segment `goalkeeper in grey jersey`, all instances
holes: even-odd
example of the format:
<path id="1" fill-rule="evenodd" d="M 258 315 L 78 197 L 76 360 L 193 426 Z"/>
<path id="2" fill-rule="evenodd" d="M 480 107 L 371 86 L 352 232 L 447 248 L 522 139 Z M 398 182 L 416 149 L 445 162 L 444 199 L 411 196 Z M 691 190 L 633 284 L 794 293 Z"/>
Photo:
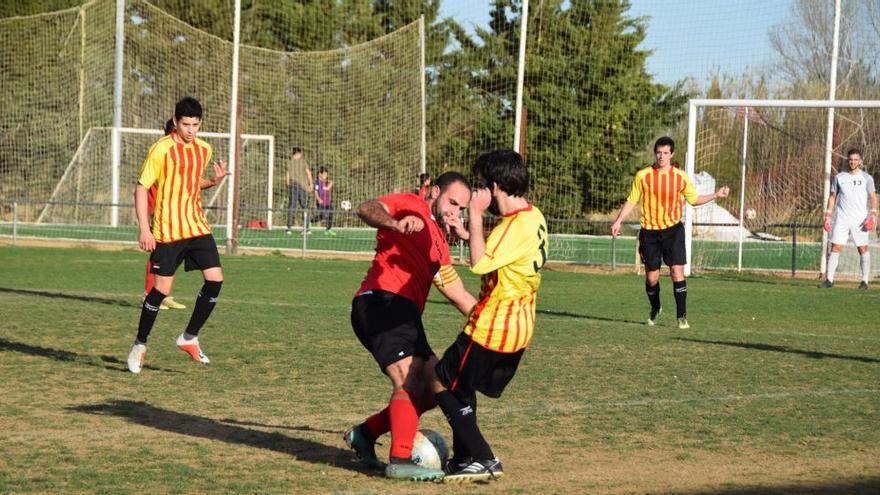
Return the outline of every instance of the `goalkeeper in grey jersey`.
<path id="1" fill-rule="evenodd" d="M 878 202 L 873 177 L 860 168 L 862 163 L 862 152 L 857 149 L 850 149 L 847 154 L 849 169 L 836 175 L 832 181 L 830 194 L 824 218 L 824 230 L 830 233 L 831 250 L 827 262 L 826 278 L 819 288 L 832 288 L 841 250 L 851 236 L 860 254 L 861 282 L 858 289 L 867 291 L 870 272 L 870 256 L 868 251 L 869 233 L 874 230 L 878 211 Z"/>

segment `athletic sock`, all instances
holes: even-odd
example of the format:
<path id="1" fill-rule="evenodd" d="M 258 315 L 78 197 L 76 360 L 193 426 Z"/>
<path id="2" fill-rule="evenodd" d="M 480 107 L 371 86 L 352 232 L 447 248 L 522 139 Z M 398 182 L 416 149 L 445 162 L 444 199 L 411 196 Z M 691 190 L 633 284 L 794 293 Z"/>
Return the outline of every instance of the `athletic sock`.
<path id="1" fill-rule="evenodd" d="M 139 322 L 136 342 L 142 344 L 146 344 L 149 335 L 153 327 L 157 315 L 159 311 L 159 307 L 166 296 L 153 287 L 144 299 L 142 306 L 142 310 Z"/>
<path id="2" fill-rule="evenodd" d="M 827 264 L 826 274 L 826 278 L 828 281 L 833 283 L 836 270 L 838 266 L 839 259 L 840 253 L 836 252 L 831 252 L 828 257 Z"/>
<path id="3" fill-rule="evenodd" d="M 652 286 L 646 281 L 645 287 L 645 291 L 650 303 L 652 312 L 655 312 L 659 310 L 661 306 L 660 297 L 660 286 L 659 282 Z"/>
<path id="4" fill-rule="evenodd" d="M 407 392 L 401 389 L 394 392 L 390 400 L 389 405 L 390 428 L 392 440 L 391 439 L 390 457 L 399 459 L 408 460 L 411 458 L 413 445 L 415 436 L 418 426 L 418 416 L 415 408 Z"/>
<path id="5" fill-rule="evenodd" d="M 213 310 L 222 285 L 222 281 L 208 281 L 206 280 L 196 300 L 191 318 L 185 332 L 192 336 L 197 336 L 200 330 L 210 315 Z"/>
<path id="6" fill-rule="evenodd" d="M 374 440 L 377 439 L 391 430 L 390 416 L 390 405 L 379 412 L 374 414 L 366 419 L 362 424 L 366 430 L 366 431 Z M 413 403 L 416 413 L 419 418 L 427 410 L 419 403 Z"/>
<path id="7" fill-rule="evenodd" d="M 463 402 L 452 393 L 448 391 L 436 394 L 437 401 L 453 431 L 454 438 L 462 443 L 464 450 L 477 460 L 487 460 L 495 457 L 490 447 L 481 433 L 478 427 L 475 408 Z M 462 449 L 456 447 L 457 456 Z"/>
<path id="8" fill-rule="evenodd" d="M 870 276 L 870 253 L 866 251 L 860 255 L 860 264 L 862 280 L 863 282 L 868 283 Z"/>
<path id="9" fill-rule="evenodd" d="M 687 282 L 684 280 L 680 281 L 673 281 L 674 295 L 676 303 L 677 313 L 677 318 L 685 318 L 687 314 L 687 307 L 686 303 L 687 295 Z"/>

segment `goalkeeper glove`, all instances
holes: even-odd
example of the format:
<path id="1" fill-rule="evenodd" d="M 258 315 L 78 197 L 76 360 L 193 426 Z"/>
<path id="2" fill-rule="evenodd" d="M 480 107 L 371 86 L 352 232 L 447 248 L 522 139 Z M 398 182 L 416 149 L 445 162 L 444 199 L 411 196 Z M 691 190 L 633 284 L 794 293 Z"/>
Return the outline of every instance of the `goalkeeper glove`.
<path id="1" fill-rule="evenodd" d="M 831 212 L 826 212 L 824 216 L 823 227 L 824 231 L 826 232 L 830 232 L 831 230 Z"/>
<path id="2" fill-rule="evenodd" d="M 864 230 L 869 232 L 873 231 L 875 227 L 875 223 L 876 215 L 875 213 L 871 213 L 868 217 L 863 223 L 863 228 Z"/>

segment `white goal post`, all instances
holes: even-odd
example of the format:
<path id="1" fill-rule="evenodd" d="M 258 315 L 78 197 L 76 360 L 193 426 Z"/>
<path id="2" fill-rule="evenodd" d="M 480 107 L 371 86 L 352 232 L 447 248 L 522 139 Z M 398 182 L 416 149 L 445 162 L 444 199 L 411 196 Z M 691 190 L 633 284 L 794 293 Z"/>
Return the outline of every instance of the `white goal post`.
<path id="1" fill-rule="evenodd" d="M 695 175 L 695 169 L 697 134 L 697 115 L 700 108 L 710 107 L 779 108 L 801 108 L 824 109 L 855 108 L 880 108 L 880 101 L 874 100 L 783 100 L 761 99 L 690 99 L 688 106 L 688 120 L 686 162 L 686 172 L 693 179 Z M 685 274 L 690 276 L 691 272 L 694 208 L 688 204 L 685 210 L 685 229 L 686 257 Z M 827 203 L 830 191 L 831 161 L 826 156 L 823 179 L 824 183 L 822 208 Z M 821 271 L 824 271 L 825 262 L 824 257 L 827 241 L 827 234 L 823 230 L 822 243 L 822 250 Z M 740 222 L 742 222 L 742 213 L 740 213 Z"/>

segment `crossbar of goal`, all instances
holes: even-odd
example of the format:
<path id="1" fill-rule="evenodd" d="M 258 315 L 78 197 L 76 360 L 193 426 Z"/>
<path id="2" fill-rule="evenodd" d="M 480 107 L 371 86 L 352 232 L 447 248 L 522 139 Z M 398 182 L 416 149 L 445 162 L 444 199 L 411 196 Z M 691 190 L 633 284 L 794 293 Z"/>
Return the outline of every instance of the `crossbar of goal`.
<path id="1" fill-rule="evenodd" d="M 274 135 L 252 134 L 240 134 L 241 139 L 268 141 L 268 166 L 267 189 L 267 226 L 271 229 L 273 222 L 272 218 L 273 212 L 274 159 L 275 141 Z M 119 157 L 115 155 L 112 166 L 112 195 L 114 199 L 112 209 L 111 218 L 118 218 L 119 176 Z M 129 134 L 164 135 L 163 130 L 153 129 L 120 127 L 121 128 L 111 128 L 115 136 L 124 133 Z M 208 132 L 198 132 L 199 137 L 230 139 L 230 133 Z M 231 230 L 231 224 L 226 226 Z M 116 222 L 111 223 L 116 227 Z M 209 203 L 213 203 L 213 199 Z"/>
<path id="2" fill-rule="evenodd" d="M 847 108 L 880 108 L 880 101 L 876 100 L 784 100 L 762 99 L 690 99 L 688 106 L 688 124 L 686 162 L 686 172 L 693 180 L 695 172 L 695 164 L 697 124 L 697 110 L 702 107 L 742 107 L 787 108 L 824 108 L 828 109 Z M 685 210 L 685 230 L 686 256 L 685 275 L 691 275 L 691 262 L 693 231 L 693 207 L 688 204 Z M 830 183 L 830 162 L 826 162 L 824 173 L 823 209 L 828 200 Z M 823 259 L 827 240 L 827 234 L 823 232 Z"/>

